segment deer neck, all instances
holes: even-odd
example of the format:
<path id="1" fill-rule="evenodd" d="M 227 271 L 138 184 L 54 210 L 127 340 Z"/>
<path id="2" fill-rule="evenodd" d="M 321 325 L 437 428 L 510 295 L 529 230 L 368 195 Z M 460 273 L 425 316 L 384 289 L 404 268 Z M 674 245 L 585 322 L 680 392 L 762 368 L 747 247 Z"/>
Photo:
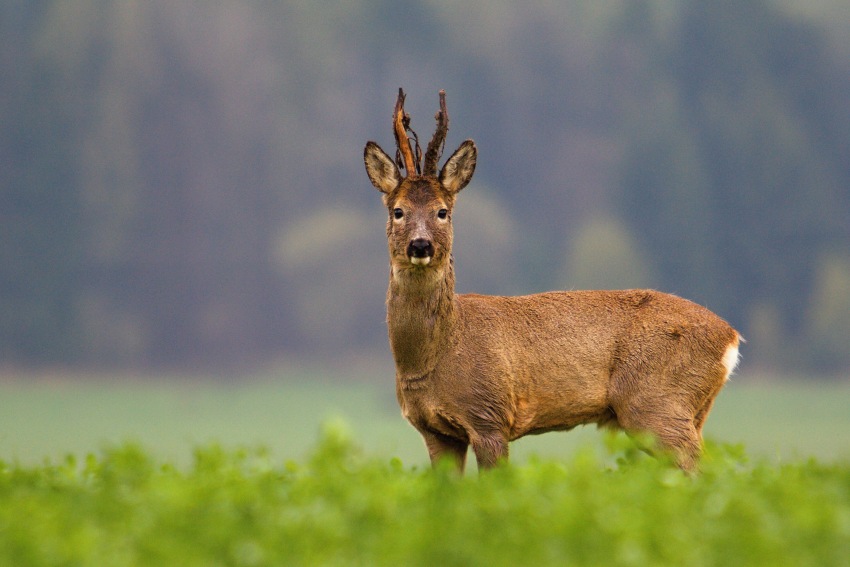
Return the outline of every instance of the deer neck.
<path id="1" fill-rule="evenodd" d="M 454 273 L 451 260 L 443 269 L 411 269 L 392 266 L 387 300 L 389 340 L 395 361 L 398 381 L 409 384 L 420 380 L 433 371 L 442 355 L 449 346 L 455 322 Z"/>

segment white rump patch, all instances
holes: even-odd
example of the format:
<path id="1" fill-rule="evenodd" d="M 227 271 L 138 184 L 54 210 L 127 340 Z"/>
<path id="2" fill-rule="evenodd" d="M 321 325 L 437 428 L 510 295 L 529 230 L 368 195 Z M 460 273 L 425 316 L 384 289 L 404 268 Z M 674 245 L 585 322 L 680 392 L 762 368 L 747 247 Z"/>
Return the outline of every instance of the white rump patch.
<path id="1" fill-rule="evenodd" d="M 738 364 L 740 356 L 739 351 L 739 341 L 737 340 L 728 346 L 721 361 L 726 370 L 725 380 L 728 381 Z"/>

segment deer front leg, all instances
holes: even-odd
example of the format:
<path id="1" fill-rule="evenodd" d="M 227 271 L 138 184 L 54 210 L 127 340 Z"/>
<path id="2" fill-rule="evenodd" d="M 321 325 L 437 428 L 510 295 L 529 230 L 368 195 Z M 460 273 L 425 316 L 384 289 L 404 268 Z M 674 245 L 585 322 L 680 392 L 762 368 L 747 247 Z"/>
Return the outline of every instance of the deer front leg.
<path id="1" fill-rule="evenodd" d="M 468 443 L 461 440 L 437 433 L 427 431 L 422 433 L 426 446 L 428 450 L 432 466 L 436 466 L 443 459 L 450 459 L 461 473 L 464 471 L 468 447 Z"/>
<path id="2" fill-rule="evenodd" d="M 509 455 L 509 447 L 508 440 L 500 434 L 496 433 L 480 436 L 472 440 L 472 447 L 477 459 L 479 470 L 483 470 L 492 468 L 501 462 L 507 462 Z"/>

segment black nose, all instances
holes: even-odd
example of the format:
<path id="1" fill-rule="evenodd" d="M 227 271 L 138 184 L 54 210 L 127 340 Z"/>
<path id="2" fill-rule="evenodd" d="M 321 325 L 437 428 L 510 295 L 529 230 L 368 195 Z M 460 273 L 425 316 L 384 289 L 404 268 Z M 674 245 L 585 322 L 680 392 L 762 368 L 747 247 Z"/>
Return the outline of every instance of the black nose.
<path id="1" fill-rule="evenodd" d="M 419 238 L 411 241 L 407 249 L 408 257 L 419 258 L 431 257 L 433 254 L 433 248 L 432 243 L 428 240 L 423 238 Z"/>

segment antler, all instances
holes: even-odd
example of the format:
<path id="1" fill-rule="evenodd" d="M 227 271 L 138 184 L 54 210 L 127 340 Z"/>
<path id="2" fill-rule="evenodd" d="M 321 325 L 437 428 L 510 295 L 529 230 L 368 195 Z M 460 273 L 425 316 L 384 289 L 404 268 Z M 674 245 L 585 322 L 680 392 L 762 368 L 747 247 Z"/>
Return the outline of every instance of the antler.
<path id="1" fill-rule="evenodd" d="M 393 130 L 397 148 L 396 161 L 399 167 L 406 170 L 408 176 L 412 173 L 420 174 L 420 162 L 421 152 L 418 141 L 418 137 L 409 126 L 410 122 L 410 116 L 404 112 L 403 104 L 404 106 L 405 95 L 402 88 L 399 88 L 399 92 L 393 115 Z M 406 132 L 410 131 L 415 140 L 415 156 Z"/>
<path id="2" fill-rule="evenodd" d="M 445 94 L 445 90 L 439 90 L 440 109 L 435 116 L 437 123 L 437 128 L 426 150 L 423 172 L 424 175 L 433 176 L 437 176 L 437 166 L 442 154 L 448 129 L 449 119 L 446 107 Z"/>

